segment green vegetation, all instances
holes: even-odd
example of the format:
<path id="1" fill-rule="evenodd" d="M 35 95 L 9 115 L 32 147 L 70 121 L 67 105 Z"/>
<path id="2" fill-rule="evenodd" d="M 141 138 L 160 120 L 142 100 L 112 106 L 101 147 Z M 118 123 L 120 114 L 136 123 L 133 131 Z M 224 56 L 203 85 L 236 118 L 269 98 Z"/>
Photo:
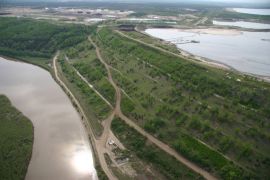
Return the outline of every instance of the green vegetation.
<path id="1" fill-rule="evenodd" d="M 102 131 L 102 129 L 101 120 L 105 119 L 108 115 L 109 114 L 111 109 L 110 108 L 94 91 L 94 90 L 89 87 L 77 74 L 75 70 L 65 59 L 63 55 L 60 55 L 59 60 L 59 65 L 61 76 L 61 77 L 65 83 L 68 87 L 73 93 L 80 102 L 85 113 L 88 118 L 90 124 L 91 124 L 92 128 L 96 135 L 101 135 Z"/>
<path id="2" fill-rule="evenodd" d="M 211 173 L 222 179 L 267 179 L 270 175 L 270 130 L 270 84 L 258 81 L 252 77 L 203 66 L 166 53 L 123 37 L 108 27 L 102 29 L 93 35 L 93 39 L 101 49 L 102 56 L 112 68 L 113 78 L 122 89 L 124 94 L 121 103 L 122 111 L 144 129 Z M 76 72 L 77 71 L 113 105 L 115 101 L 115 91 L 108 81 L 106 70 L 97 58 L 94 47 L 88 42 L 87 37 L 95 27 L 89 27 L 78 25 L 58 25 L 43 21 L 32 20 L 24 18 L 0 18 L 0 55 L 21 59 L 48 68 L 49 60 L 58 49 L 62 49 L 58 65 L 61 78 L 80 102 L 96 135 L 100 135 L 102 131 L 101 120 L 107 117 L 111 109 Z M 143 161 L 152 165 L 161 173 L 169 179 L 199 179 L 200 177 L 173 158 L 150 143 L 133 129 L 119 120 L 114 120 L 112 124 L 113 131 L 129 150 L 133 152 Z M 127 35 L 173 52 L 177 52 L 176 48 L 144 35 L 134 32 L 126 32 Z M 200 16 L 231 18 L 231 12 L 200 11 L 193 14 Z M 16 173 L 6 169 L 11 165 L 5 165 L 0 170 L 1 175 L 9 172 L 16 176 L 23 178 L 20 174 L 28 166 L 16 167 Z M 32 146 L 30 135 L 18 143 L 23 147 L 23 153 Z M 3 149 L 12 154 L 8 156 L 17 158 L 13 162 L 29 160 L 29 156 L 22 156 L 26 159 L 18 158 L 14 156 L 17 152 Z M 6 134 L 11 121 L 0 127 L 6 129 L 0 132 Z M 23 133 L 33 127 L 26 127 L 13 132 Z M 105 174 L 99 174 L 101 179 L 106 179 Z M 5 108 L 0 108 L 1 114 L 5 114 Z M 8 115 L 8 119 L 19 116 L 17 112 L 16 116 Z M 5 155 L 0 161 L 8 159 Z M 196 16 L 190 23 L 197 21 Z M 247 17 L 238 14 L 239 18 Z M 141 11 L 136 16 L 145 13 Z M 7 144 L 1 141 L 0 145 Z M 164 11 L 159 12 L 169 15 Z M 0 139 L 7 137 L 2 135 Z"/>
<path id="3" fill-rule="evenodd" d="M 130 127 L 121 120 L 119 119 L 114 119 L 112 122 L 112 129 L 114 133 L 119 139 L 129 150 L 133 152 L 141 159 L 146 162 L 151 164 L 155 168 L 166 177 L 169 179 L 202 179 L 199 175 L 190 170 L 173 157 L 164 152 L 154 145 L 149 144 L 144 137 L 131 127 Z"/>
<path id="4" fill-rule="evenodd" d="M 91 31 L 87 26 L 69 25 L 58 25 L 43 21 L 33 20 L 25 18 L 18 18 L 0 17 L 0 54 L 6 56 L 10 57 L 15 58 L 37 64 L 47 68 L 48 59 L 50 59 L 55 52 L 59 49 L 64 49 L 68 47 L 73 46 L 87 38 L 86 34 Z"/>
<path id="5" fill-rule="evenodd" d="M 102 169 L 100 165 L 96 165 L 95 168 L 97 172 L 97 177 L 98 175 L 99 180 L 108 180 L 108 178 L 105 173 Z"/>
<path id="6" fill-rule="evenodd" d="M 131 32 L 126 32 L 124 33 L 131 37 L 136 39 L 141 40 L 149 44 L 156 45 L 154 46 L 162 48 L 164 49 L 175 53 L 179 53 L 179 51 L 175 45 L 171 44 L 168 43 L 162 40 L 158 40 L 149 36 L 147 36 L 143 34 L 136 31 L 129 31 Z"/>
<path id="7" fill-rule="evenodd" d="M 21 113 L 11 105 L 10 101 L 4 96 L 0 94 L 0 155 L 0 179 L 11 180 L 24 180 L 27 170 L 27 169 L 31 156 L 33 141 L 33 128 L 32 124 L 29 119 L 28 119 Z"/>
<path id="8" fill-rule="evenodd" d="M 230 179 L 249 178 L 247 177 L 243 177 L 245 176 L 242 171 L 244 171 L 242 169 L 236 166 L 214 150 L 211 149 L 199 142 L 195 139 L 186 134 L 181 134 L 177 136 L 179 137 L 178 141 L 174 144 L 174 148 L 180 152 L 191 160 L 203 166 L 207 169 L 212 167 L 213 168 L 217 171 L 221 170 L 221 176 L 225 179 Z M 196 151 L 195 152 L 194 147 L 196 147 Z M 197 157 L 199 156 L 200 158 Z"/>
<path id="9" fill-rule="evenodd" d="M 106 98 L 112 105 L 115 103 L 115 93 L 114 89 L 109 82 L 107 78 L 107 73 L 105 68 L 103 64 L 97 59 L 95 49 L 91 44 L 89 41 L 85 41 L 75 46 L 67 49 L 66 52 L 67 56 L 69 59 L 70 64 L 76 69 L 77 69 L 80 74 L 84 77 L 85 77 L 87 81 L 91 83 L 97 91 L 101 93 L 102 96 Z"/>
<path id="10" fill-rule="evenodd" d="M 270 144 L 269 124 L 270 87 L 268 83 L 260 82 L 252 77 L 238 74 L 228 71 L 219 70 L 205 66 L 199 65 L 149 47 L 123 37 L 109 28 L 102 28 L 95 37 L 96 42 L 101 49 L 102 57 L 115 69 L 112 76 L 127 95 L 122 101 L 121 105 L 123 112 L 137 123 L 155 136 L 173 147 L 178 151 L 211 172 L 220 177 L 226 179 L 253 178 L 251 177 L 266 178 L 269 174 L 270 160 L 269 156 Z"/>
<path id="11" fill-rule="evenodd" d="M 0 17 L 0 55 L 17 59 L 38 65 L 50 71 L 50 66 L 48 66 L 54 53 L 58 50 L 63 50 L 67 55 L 76 60 L 70 64 L 65 61 L 63 54 L 61 57 L 60 69 L 61 77 L 72 91 L 81 104 L 91 124 L 96 135 L 100 135 L 102 131 L 101 120 L 106 117 L 110 110 L 109 106 L 86 85 L 77 75 L 72 67 L 76 66 L 81 73 L 84 74 L 85 66 L 91 66 L 97 63 L 94 50 L 86 44 L 87 37 L 95 27 L 93 26 L 89 27 L 89 26 L 66 24 L 57 24 L 47 21 L 42 21 L 24 18 L 8 18 Z M 23 179 L 26 172 L 27 163 L 24 168 L 18 167 L 14 164 L 22 159 L 12 155 L 18 152 L 12 150 L 9 157 L 12 156 L 18 158 L 17 160 L 13 160 L 14 165 L 13 166 L 2 163 L 2 155 L 0 158 L 1 165 L 6 165 L 5 167 L 0 169 L 0 179 Z M 108 82 L 104 79 L 92 82 L 98 90 L 102 89 L 101 94 L 110 100 L 114 100 L 114 90 L 113 94 Z M 97 162 L 96 167 L 99 179 L 108 179 Z M 25 170 L 19 178 L 16 178 L 21 170 Z M 31 158 L 27 155 L 24 155 L 25 158 Z M 99 68 L 95 73 L 99 74 Z M 93 71 L 88 77 L 92 77 Z M 0 148 L 0 154 L 2 151 L 2 145 Z M 0 134 L 7 132 L 5 131 L 1 131 Z M 6 126 L 1 126 L 0 131 L 3 128 Z M 0 145 L 7 144 L 1 142 Z M 21 133 L 18 129 L 16 132 Z M 1 175 L 5 173 L 5 177 Z M 95 77 L 100 78 L 100 76 L 96 76 Z M 100 66 L 98 63 L 96 66 Z M 26 138 L 26 143 L 28 143 Z"/>

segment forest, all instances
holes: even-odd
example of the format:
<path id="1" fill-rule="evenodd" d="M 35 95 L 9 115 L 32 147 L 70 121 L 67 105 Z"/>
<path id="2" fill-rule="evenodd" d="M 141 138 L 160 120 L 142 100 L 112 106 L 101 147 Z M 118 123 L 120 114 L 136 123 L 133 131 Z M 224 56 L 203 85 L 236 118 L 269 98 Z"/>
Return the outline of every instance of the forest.
<path id="1" fill-rule="evenodd" d="M 33 141 L 33 126 L 31 121 L 27 118 L 13 106 L 7 97 L 3 95 L 0 95 L 0 156 L 0 175 L 1 179 L 9 180 L 20 179 L 24 179 L 26 174 L 28 165 L 30 161 L 32 151 Z"/>
<path id="2" fill-rule="evenodd" d="M 87 34 L 91 31 L 91 28 L 84 26 L 68 24 L 57 24 L 52 22 L 46 21 L 42 21 L 24 18 L 6 17 L 0 17 L 0 54 L 6 56 L 23 60 L 29 61 L 39 59 L 39 61 L 34 61 L 41 64 L 40 60 L 48 64 L 48 59 L 50 59 L 56 51 L 60 49 L 64 49 L 77 44 L 87 38 Z"/>
<path id="3" fill-rule="evenodd" d="M 128 97 L 123 98 L 122 102 L 123 112 L 146 130 L 173 147 L 180 153 L 220 177 L 227 179 L 266 177 L 270 166 L 270 161 L 268 153 L 270 142 L 269 127 L 270 87 L 268 83 L 260 82 L 250 76 L 238 74 L 230 71 L 219 70 L 191 62 L 157 50 L 123 37 L 114 30 L 109 28 L 101 28 L 94 38 L 102 50 L 102 55 L 111 66 L 116 69 L 113 73 L 113 77 L 121 88 L 127 93 Z"/>

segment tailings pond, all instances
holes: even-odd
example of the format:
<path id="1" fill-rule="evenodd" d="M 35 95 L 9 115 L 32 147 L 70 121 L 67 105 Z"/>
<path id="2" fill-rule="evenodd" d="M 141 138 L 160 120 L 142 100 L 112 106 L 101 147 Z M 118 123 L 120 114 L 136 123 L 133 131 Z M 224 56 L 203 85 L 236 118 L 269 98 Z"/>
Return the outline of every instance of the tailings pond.
<path id="1" fill-rule="evenodd" d="M 237 31 L 217 30 L 205 29 L 203 33 L 201 29 L 196 32 L 194 30 L 168 29 L 146 29 L 146 33 L 152 36 L 175 44 L 178 48 L 188 52 L 195 55 L 213 60 L 221 63 L 226 64 L 242 72 L 263 76 L 270 76 L 270 32 L 257 32 Z"/>

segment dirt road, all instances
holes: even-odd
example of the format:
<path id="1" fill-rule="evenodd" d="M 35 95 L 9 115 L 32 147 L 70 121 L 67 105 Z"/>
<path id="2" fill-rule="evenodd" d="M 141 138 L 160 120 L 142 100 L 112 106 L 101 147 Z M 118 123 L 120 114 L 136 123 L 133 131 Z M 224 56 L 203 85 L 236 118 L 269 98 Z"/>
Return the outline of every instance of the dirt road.
<path id="1" fill-rule="evenodd" d="M 82 75 L 80 73 L 76 68 L 72 66 L 72 67 L 79 77 L 93 90 L 104 102 L 110 106 L 110 108 L 114 108 L 113 107 L 109 101 L 100 93 L 96 89 L 91 83 L 89 83 L 87 79 Z M 65 58 L 67 62 L 70 62 L 68 57 L 65 55 Z"/>
<path id="2" fill-rule="evenodd" d="M 144 136 L 151 142 L 156 145 L 161 149 L 173 156 L 182 163 L 184 164 L 191 169 L 201 175 L 205 178 L 211 180 L 217 179 L 209 173 L 190 161 L 178 153 L 173 149 L 166 144 L 156 138 L 148 133 L 146 131 L 136 124 L 122 113 L 120 103 L 121 105 L 121 90 L 116 84 L 113 80 L 110 69 L 110 67 L 103 59 L 100 53 L 100 51 L 96 44 L 94 43 L 90 37 L 89 36 L 89 41 L 93 44 L 96 49 L 96 52 L 97 56 L 101 62 L 106 68 L 108 74 L 108 78 L 110 82 L 114 88 L 116 92 L 116 106 L 114 111 L 116 116 L 118 116 L 128 124 L 138 131 L 138 132 Z"/>
<path id="3" fill-rule="evenodd" d="M 56 65 L 59 52 L 57 52 L 57 53 L 53 59 L 53 66 L 55 78 L 69 96 L 73 102 L 77 105 L 79 113 L 81 114 L 83 122 L 91 138 L 92 143 L 93 147 L 94 148 L 99 160 L 99 162 L 103 170 L 110 180 L 117 180 L 117 179 L 111 171 L 106 162 L 104 155 L 107 151 L 106 147 L 107 140 L 110 133 L 110 124 L 114 117 L 114 110 L 108 118 L 103 121 L 104 122 L 104 130 L 101 136 L 99 137 L 95 137 L 95 136 L 87 118 L 79 102 L 73 94 L 61 79 L 58 74 L 58 70 Z"/>
<path id="4" fill-rule="evenodd" d="M 86 126 L 87 130 L 89 134 L 92 138 L 92 143 L 96 151 L 97 157 L 98 155 L 99 162 L 103 170 L 106 174 L 110 180 L 114 180 L 117 179 L 111 171 L 107 164 L 105 159 L 104 154 L 108 152 L 106 148 L 106 144 L 110 135 L 112 133 L 110 129 L 112 120 L 113 120 L 114 116 L 118 116 L 123 120 L 129 125 L 131 126 L 144 136 L 150 141 L 169 154 L 173 156 L 182 163 L 194 171 L 200 174 L 205 178 L 210 180 L 217 179 L 207 172 L 185 158 L 179 154 L 174 150 L 166 144 L 159 140 L 154 137 L 145 131 L 122 113 L 120 103 L 121 105 L 121 89 L 117 86 L 112 77 L 110 67 L 103 59 L 100 53 L 99 49 L 89 36 L 89 41 L 93 44 L 96 49 L 96 54 L 100 61 L 105 67 L 107 71 L 109 81 L 114 88 L 116 93 L 116 100 L 115 107 L 111 114 L 107 119 L 103 120 L 103 124 L 104 130 L 100 137 L 95 137 L 90 125 L 84 112 L 77 99 L 60 78 L 58 74 L 57 64 L 57 59 L 59 52 L 56 55 L 53 60 L 53 66 L 55 77 L 56 79 L 77 106 L 79 112 L 82 116 L 83 121 Z"/>
<path id="5" fill-rule="evenodd" d="M 208 19 L 208 17 L 204 17 L 202 18 L 195 23 L 194 25 L 197 26 L 201 24 L 204 24 Z"/>
<path id="6" fill-rule="evenodd" d="M 206 65 L 208 66 L 227 70 L 232 69 L 232 68 L 224 64 L 208 60 L 209 59 L 204 58 L 194 55 L 195 58 L 192 58 L 190 53 L 188 53 L 185 51 L 181 50 L 182 54 L 177 54 L 151 44 L 149 44 L 138 39 L 136 39 L 125 34 L 117 30 L 114 31 L 118 33 L 118 34 L 133 41 L 140 43 L 144 45 L 158 50 L 170 55 L 172 55 L 176 57 L 188 60 L 198 64 Z"/>

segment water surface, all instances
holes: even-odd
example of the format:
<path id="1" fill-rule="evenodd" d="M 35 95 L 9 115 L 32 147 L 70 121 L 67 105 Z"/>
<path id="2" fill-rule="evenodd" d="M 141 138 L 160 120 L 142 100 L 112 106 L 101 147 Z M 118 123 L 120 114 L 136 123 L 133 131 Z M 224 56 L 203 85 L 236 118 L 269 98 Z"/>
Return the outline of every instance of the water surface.
<path id="1" fill-rule="evenodd" d="M 176 44 L 178 48 L 182 49 L 191 53 L 195 55 L 207 58 L 229 65 L 242 72 L 265 76 L 270 76 L 270 32 L 244 32 L 237 34 L 226 34 L 222 35 L 191 32 L 186 31 L 178 29 L 147 29 L 146 33 L 150 35 Z M 200 43 L 191 43 L 195 41 Z"/>
<path id="2" fill-rule="evenodd" d="M 78 179 L 82 180 L 97 179 L 94 167 L 91 149 L 85 130 L 80 120 L 80 117 L 63 91 L 53 79 L 48 72 L 36 66 L 24 63 L 6 60 L 0 57 L 0 94 L 4 94 L 11 100 L 12 104 L 31 120 L 34 126 L 34 140 L 32 156 L 26 177 L 26 180 L 71 180 Z"/>
<path id="3" fill-rule="evenodd" d="M 233 10 L 239 13 L 251 14 L 258 15 L 270 15 L 270 9 L 258 9 L 242 8 L 233 8 Z"/>
<path id="4" fill-rule="evenodd" d="M 213 20 L 213 24 L 215 25 L 230 26 L 234 26 L 243 28 L 256 29 L 270 29 L 270 24 L 258 23 L 251 22 L 241 21 L 219 21 Z"/>

